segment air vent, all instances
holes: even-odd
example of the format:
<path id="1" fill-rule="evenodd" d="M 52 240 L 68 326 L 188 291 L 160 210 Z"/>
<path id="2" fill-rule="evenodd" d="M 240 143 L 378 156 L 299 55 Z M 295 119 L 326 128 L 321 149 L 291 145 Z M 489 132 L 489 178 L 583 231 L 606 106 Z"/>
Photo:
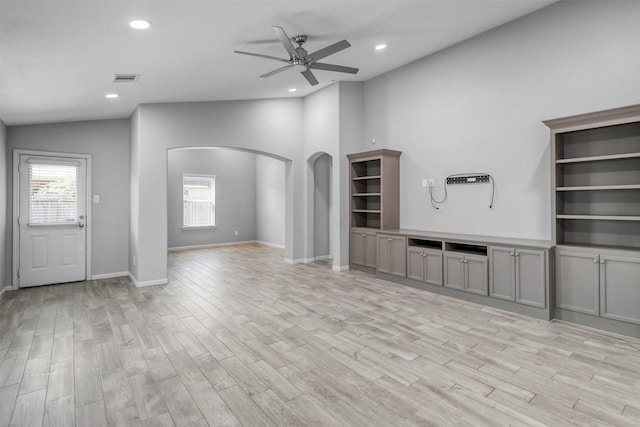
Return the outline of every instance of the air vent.
<path id="1" fill-rule="evenodd" d="M 113 81 L 115 83 L 132 83 L 137 81 L 140 75 L 138 74 L 114 74 Z"/>

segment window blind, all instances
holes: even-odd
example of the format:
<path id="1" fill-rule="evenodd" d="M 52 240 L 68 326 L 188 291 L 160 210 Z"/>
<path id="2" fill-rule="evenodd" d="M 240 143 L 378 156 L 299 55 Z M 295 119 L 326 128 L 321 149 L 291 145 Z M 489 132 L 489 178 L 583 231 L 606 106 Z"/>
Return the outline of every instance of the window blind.
<path id="1" fill-rule="evenodd" d="M 191 176 L 183 176 L 183 226 L 211 226 L 215 225 L 215 177 Z"/>
<path id="2" fill-rule="evenodd" d="M 29 168 L 28 182 L 29 190 L 29 224 L 47 225 L 54 224 L 65 224 L 77 222 L 78 208 L 78 166 L 72 165 L 62 165 L 30 163 Z"/>

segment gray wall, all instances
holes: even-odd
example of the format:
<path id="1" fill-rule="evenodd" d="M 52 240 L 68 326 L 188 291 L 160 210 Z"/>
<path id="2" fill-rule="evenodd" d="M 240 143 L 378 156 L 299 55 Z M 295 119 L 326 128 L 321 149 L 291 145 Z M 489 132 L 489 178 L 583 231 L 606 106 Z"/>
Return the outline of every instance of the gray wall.
<path id="1" fill-rule="evenodd" d="M 226 149 L 179 149 L 168 151 L 168 182 L 167 186 L 168 230 L 168 247 L 173 248 L 256 240 L 256 157 L 262 157 L 248 152 Z M 216 175 L 215 229 L 182 229 L 182 174 Z M 284 177 L 280 187 L 284 188 Z M 237 229 L 238 235 L 233 234 Z"/>
<path id="2" fill-rule="evenodd" d="M 274 245 L 280 247 L 284 247 L 285 239 L 285 165 L 282 161 L 257 154 L 255 164 L 256 174 L 256 241 Z"/>
<path id="3" fill-rule="evenodd" d="M 323 154 L 314 161 L 314 191 L 313 195 L 314 203 L 314 252 L 315 258 L 328 258 L 331 254 L 331 183 L 332 161 L 331 157 L 327 154 Z"/>
<path id="4" fill-rule="evenodd" d="M 11 271 L 9 262 L 10 258 L 11 248 L 10 230 L 11 222 L 8 218 L 7 211 L 8 198 L 11 194 L 7 187 L 7 168 L 2 168 L 5 170 L 0 172 L 0 291 L 11 283 Z M 4 122 L 0 119 L 0 165 L 7 165 L 8 156 L 7 151 L 6 128 Z"/>
<path id="5" fill-rule="evenodd" d="M 92 205 L 92 248 L 92 275 L 123 273 L 128 272 L 129 177 L 129 143 L 130 135 L 129 120 L 105 120 L 80 122 L 8 127 L 7 137 L 9 150 L 18 149 L 84 154 L 90 154 L 92 158 L 92 193 L 100 196 L 100 203 Z M 8 172 L 7 192 L 11 195 L 12 181 L 12 159 L 7 162 Z M 12 213 L 12 200 L 9 196 L 7 212 Z"/>
<path id="6" fill-rule="evenodd" d="M 365 83 L 365 142 L 377 137 L 377 147 L 401 150 L 401 226 L 405 228 L 539 239 L 550 239 L 550 185 L 549 132 L 541 120 L 640 103 L 640 57 L 637 53 L 640 45 L 640 2 L 612 1 L 588 2 L 564 1 Z M 490 185 L 482 184 L 449 186 L 448 203 L 438 212 L 430 206 L 427 189 L 421 187 L 422 178 L 436 178 L 438 197 L 442 197 L 443 181 L 449 174 L 486 171 L 496 179 L 496 207 L 489 209 Z M 371 143 L 361 144 L 362 150 L 371 149 Z"/>

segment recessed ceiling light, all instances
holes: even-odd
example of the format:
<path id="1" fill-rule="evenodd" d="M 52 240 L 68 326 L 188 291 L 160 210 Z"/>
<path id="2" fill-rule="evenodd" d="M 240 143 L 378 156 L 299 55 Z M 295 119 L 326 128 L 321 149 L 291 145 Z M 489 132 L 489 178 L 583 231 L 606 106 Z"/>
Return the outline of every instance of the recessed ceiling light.
<path id="1" fill-rule="evenodd" d="M 129 24 L 132 28 L 142 30 L 147 29 L 151 27 L 151 22 L 146 20 L 134 20 L 129 23 Z"/>
<path id="2" fill-rule="evenodd" d="M 287 89 L 289 90 L 287 91 L 291 93 L 296 91 L 298 89 L 294 88 L 289 88 L 291 89 Z"/>
<path id="3" fill-rule="evenodd" d="M 375 45 L 375 50 L 382 50 L 386 48 L 387 47 L 386 44 L 380 44 L 376 46 Z"/>
<path id="4" fill-rule="evenodd" d="M 119 97 L 119 95 L 115 93 L 108 93 L 110 94 L 106 94 L 105 97 L 106 98 L 110 99 L 114 99 Z"/>

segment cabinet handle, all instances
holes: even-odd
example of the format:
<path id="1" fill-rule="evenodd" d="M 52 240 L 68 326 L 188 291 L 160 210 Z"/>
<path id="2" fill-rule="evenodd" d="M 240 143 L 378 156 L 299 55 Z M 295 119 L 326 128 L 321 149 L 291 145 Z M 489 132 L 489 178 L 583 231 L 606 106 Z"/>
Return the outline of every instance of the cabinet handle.
<path id="1" fill-rule="evenodd" d="M 598 263 L 598 261 L 599 260 L 595 259 L 594 258 L 593 263 Z"/>
<path id="2" fill-rule="evenodd" d="M 387 240 L 388 242 L 392 242 L 393 239 L 389 238 Z"/>
<path id="3" fill-rule="evenodd" d="M 519 257 L 519 253 L 516 252 L 515 255 L 515 257 Z"/>
<path id="4" fill-rule="evenodd" d="M 513 256 L 511 257 L 515 256 L 515 253 L 511 252 L 513 253 L 510 253 L 510 256 Z"/>
<path id="5" fill-rule="evenodd" d="M 605 260 L 600 260 L 600 264 L 605 264 Z"/>
<path id="6" fill-rule="evenodd" d="M 464 263 L 464 259 L 460 259 L 460 263 Z"/>

